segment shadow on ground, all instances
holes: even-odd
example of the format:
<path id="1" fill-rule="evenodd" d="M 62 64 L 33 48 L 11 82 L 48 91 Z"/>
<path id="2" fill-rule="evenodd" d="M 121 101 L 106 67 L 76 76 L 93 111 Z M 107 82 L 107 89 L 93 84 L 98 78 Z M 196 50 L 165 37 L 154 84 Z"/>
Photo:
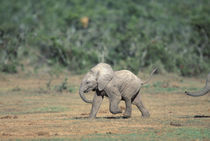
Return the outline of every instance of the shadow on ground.
<path id="1" fill-rule="evenodd" d="M 187 116 L 182 116 L 178 118 L 210 118 L 210 116 L 204 115 L 199 115 L 189 116 L 185 115 Z"/>
<path id="2" fill-rule="evenodd" d="M 113 117 L 115 116 L 108 116 L 110 117 L 104 116 L 106 117 L 97 117 L 94 119 L 128 119 L 128 118 L 121 116 Z M 73 117 L 73 119 L 89 119 L 89 117 Z"/>

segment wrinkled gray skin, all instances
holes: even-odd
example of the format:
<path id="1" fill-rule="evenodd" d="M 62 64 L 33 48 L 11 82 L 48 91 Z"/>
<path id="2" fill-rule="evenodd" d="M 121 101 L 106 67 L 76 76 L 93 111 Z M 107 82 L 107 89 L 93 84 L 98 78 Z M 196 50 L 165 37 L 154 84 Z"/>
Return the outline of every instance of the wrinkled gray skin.
<path id="1" fill-rule="evenodd" d="M 196 97 L 205 95 L 206 94 L 209 92 L 210 92 L 210 73 L 209 73 L 206 80 L 206 84 L 204 88 L 201 90 L 197 92 L 189 92 L 185 91 L 185 92 L 187 95 Z"/>
<path id="2" fill-rule="evenodd" d="M 99 63 L 99 64 L 92 68 L 84 77 L 81 83 L 79 92 L 81 99 L 87 103 L 92 103 L 92 107 L 91 112 L 89 116 L 89 118 L 95 118 L 101 104 L 104 97 L 105 96 L 109 98 L 109 109 L 111 113 L 115 114 L 120 113 L 122 112 L 118 105 L 119 104 L 121 100 L 125 101 L 126 107 L 125 114 L 124 112 L 124 117 L 127 118 L 131 116 L 131 113 L 132 109 L 131 104 L 132 104 L 136 105 L 142 114 L 143 117 L 149 117 L 150 115 L 148 111 L 144 106 L 141 100 L 140 93 L 140 89 L 142 85 L 147 82 L 144 82 L 131 72 L 127 70 L 116 71 L 114 72 L 111 67 L 110 65 L 103 63 Z M 94 91 L 96 92 L 94 96 L 93 100 L 89 100 L 85 97 L 85 93 L 87 93 L 90 91 Z M 147 80 L 149 81 L 152 78 L 150 77 L 151 78 Z"/>

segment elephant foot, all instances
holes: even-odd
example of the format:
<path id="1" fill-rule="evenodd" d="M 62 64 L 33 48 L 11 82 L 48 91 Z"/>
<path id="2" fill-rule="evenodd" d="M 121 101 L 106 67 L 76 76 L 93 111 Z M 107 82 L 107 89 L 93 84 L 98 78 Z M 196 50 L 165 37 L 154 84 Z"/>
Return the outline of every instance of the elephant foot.
<path id="1" fill-rule="evenodd" d="M 119 108 L 111 108 L 110 111 L 113 115 L 114 114 L 122 113 L 122 110 Z"/>
<path id="2" fill-rule="evenodd" d="M 117 114 L 122 113 L 122 111 L 109 111 L 113 114 Z"/>
<path id="3" fill-rule="evenodd" d="M 131 116 L 131 110 L 126 110 L 124 114 L 123 113 L 123 118 L 130 118 Z"/>
<path id="4" fill-rule="evenodd" d="M 132 115 L 125 114 L 124 113 L 123 118 L 130 118 L 131 116 Z"/>
<path id="5" fill-rule="evenodd" d="M 88 119 L 95 119 L 96 117 L 97 116 L 89 115 Z"/>
<path id="6" fill-rule="evenodd" d="M 144 112 L 142 115 L 143 118 L 149 118 L 150 116 L 149 112 Z"/>

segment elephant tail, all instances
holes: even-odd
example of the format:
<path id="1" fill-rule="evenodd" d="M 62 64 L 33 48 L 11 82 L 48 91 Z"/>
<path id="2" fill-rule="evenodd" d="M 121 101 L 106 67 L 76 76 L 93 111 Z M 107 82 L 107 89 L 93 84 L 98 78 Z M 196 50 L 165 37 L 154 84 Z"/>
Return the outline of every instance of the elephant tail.
<path id="1" fill-rule="evenodd" d="M 157 68 L 155 68 L 151 73 L 149 78 L 141 83 L 141 85 L 145 85 L 146 84 L 151 80 L 153 75 L 157 70 Z"/>

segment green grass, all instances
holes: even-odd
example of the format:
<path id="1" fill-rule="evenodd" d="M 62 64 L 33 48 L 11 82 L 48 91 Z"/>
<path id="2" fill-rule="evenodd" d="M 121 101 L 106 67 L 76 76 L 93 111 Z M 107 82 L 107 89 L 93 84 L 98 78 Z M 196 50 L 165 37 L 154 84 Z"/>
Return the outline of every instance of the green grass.
<path id="1" fill-rule="evenodd" d="M 146 85 L 144 88 L 147 93 L 183 93 L 187 90 L 188 91 L 197 91 L 201 89 L 202 88 L 196 88 L 191 86 L 187 87 L 175 87 L 170 85 L 169 83 L 161 81 L 158 81 L 154 83 L 150 85 L 151 84 Z"/>
<path id="2" fill-rule="evenodd" d="M 33 110 L 32 113 L 43 113 L 56 112 L 62 112 L 67 110 L 67 108 L 66 107 L 56 106 L 51 106 L 53 107 L 48 106 L 46 107 L 44 107 L 36 109 Z"/>
<path id="3" fill-rule="evenodd" d="M 118 140 L 141 140 L 152 140 L 150 141 L 159 140 L 175 140 L 173 139 L 180 140 L 193 140 L 200 139 L 198 140 L 206 139 L 210 139 L 210 133 L 209 135 L 210 129 L 202 129 L 189 127 L 185 127 L 183 128 L 173 128 L 163 129 L 163 131 L 161 131 L 157 129 L 152 129 L 152 128 L 145 130 L 147 131 L 141 130 L 136 132 L 138 133 L 122 134 L 99 134 L 89 135 L 89 136 L 82 139 L 82 140 L 86 141 L 91 140 L 91 141 L 98 140 L 102 140 L 106 141 L 113 140 L 113 141 Z"/>
<path id="4" fill-rule="evenodd" d="M 205 129 L 189 128 L 179 128 L 175 130 L 174 130 L 171 132 L 169 132 L 166 134 L 168 137 L 175 138 L 178 140 L 194 140 L 198 139 L 201 140 L 206 139 L 210 139 L 210 133 L 209 135 L 210 129 Z"/>
<path id="5" fill-rule="evenodd" d="M 111 132 L 108 132 L 104 134 L 92 134 L 78 138 L 73 137 L 55 138 L 32 139 L 29 141 L 69 141 L 73 140 L 92 141 L 116 141 L 139 140 L 154 141 L 158 140 L 162 141 L 163 140 L 177 140 L 181 141 L 190 140 L 209 140 L 210 138 L 210 133 L 209 135 L 210 129 L 206 128 L 183 127 L 177 127 L 177 128 L 157 129 L 150 128 L 143 130 L 139 130 L 133 133 L 125 134 L 115 134 Z M 17 141 L 22 141 L 18 139 L 17 139 Z"/>

